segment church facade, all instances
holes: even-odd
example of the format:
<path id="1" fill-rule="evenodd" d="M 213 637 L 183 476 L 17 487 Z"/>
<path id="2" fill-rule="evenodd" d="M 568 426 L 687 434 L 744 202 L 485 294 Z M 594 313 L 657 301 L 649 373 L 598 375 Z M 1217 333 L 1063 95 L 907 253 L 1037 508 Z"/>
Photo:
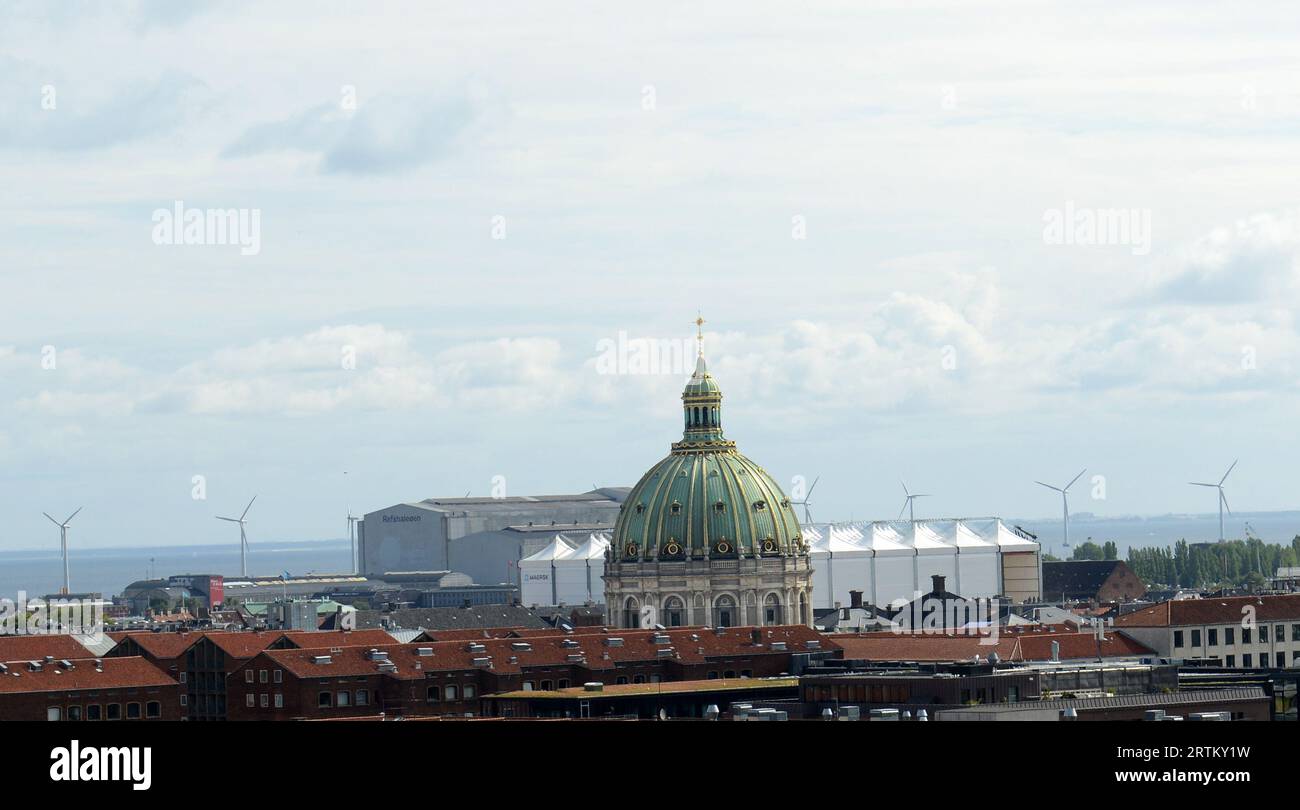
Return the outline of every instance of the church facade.
<path id="1" fill-rule="evenodd" d="M 809 552 L 791 503 L 775 480 L 725 438 L 722 428 L 722 392 L 707 368 L 701 344 L 696 367 L 683 393 L 684 431 L 682 439 L 672 444 L 670 454 L 654 466 L 638 481 L 622 504 L 603 572 L 608 625 L 623 628 L 698 625 L 718 627 L 793 624 L 812 625 L 812 581 Z"/>

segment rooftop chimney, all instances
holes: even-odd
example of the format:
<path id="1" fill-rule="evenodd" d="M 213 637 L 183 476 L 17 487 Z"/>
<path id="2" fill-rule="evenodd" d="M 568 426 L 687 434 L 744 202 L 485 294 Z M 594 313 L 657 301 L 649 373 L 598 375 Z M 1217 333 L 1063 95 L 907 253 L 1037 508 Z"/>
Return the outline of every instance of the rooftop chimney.
<path id="1" fill-rule="evenodd" d="M 945 592 L 945 577 L 941 575 L 932 575 L 932 593 L 941 593 Z"/>
<path id="2" fill-rule="evenodd" d="M 863 592 L 859 590 L 849 590 L 850 600 L 850 608 L 862 608 L 862 600 Z"/>

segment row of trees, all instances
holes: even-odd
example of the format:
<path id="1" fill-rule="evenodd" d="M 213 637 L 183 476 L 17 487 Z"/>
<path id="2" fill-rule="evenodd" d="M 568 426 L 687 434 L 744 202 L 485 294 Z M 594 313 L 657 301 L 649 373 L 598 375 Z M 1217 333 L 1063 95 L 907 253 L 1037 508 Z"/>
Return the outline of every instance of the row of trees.
<path id="1" fill-rule="evenodd" d="M 1263 586 L 1279 567 L 1294 567 L 1300 564 L 1300 535 L 1288 545 L 1266 543 L 1257 538 L 1211 543 L 1190 544 L 1184 539 L 1169 547 L 1129 548 L 1126 562 L 1150 586 L 1180 587 L 1247 586 Z M 1114 556 L 1092 557 L 1077 557 L 1080 549 L 1076 549 L 1076 559 L 1116 559 Z"/>

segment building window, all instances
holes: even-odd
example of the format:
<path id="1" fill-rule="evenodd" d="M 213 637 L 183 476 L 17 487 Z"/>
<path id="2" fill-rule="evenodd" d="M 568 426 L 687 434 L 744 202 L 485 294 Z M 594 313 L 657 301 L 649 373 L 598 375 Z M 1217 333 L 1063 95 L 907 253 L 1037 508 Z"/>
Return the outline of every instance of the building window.
<path id="1" fill-rule="evenodd" d="M 1260 662 L 1260 667 L 1265 668 L 1269 667 L 1270 658 L 1269 653 L 1265 652 L 1259 654 Z"/>
<path id="2" fill-rule="evenodd" d="M 627 684 L 628 680 L 627 676 L 618 676 L 616 683 L 620 685 Z"/>
<path id="3" fill-rule="evenodd" d="M 278 684 L 282 683 L 283 677 L 283 671 L 278 669 L 273 671 L 273 682 Z"/>
<path id="4" fill-rule="evenodd" d="M 1175 648 L 1180 648 L 1184 647 L 1184 633 L 1180 630 L 1175 630 L 1173 635 L 1174 645 Z"/>
<path id="5" fill-rule="evenodd" d="M 106 708 L 106 719 L 110 721 L 121 719 L 121 704 L 108 704 Z"/>
<path id="6" fill-rule="evenodd" d="M 570 687 L 570 681 L 567 679 L 559 679 L 558 684 L 558 689 L 564 689 Z"/>
<path id="7" fill-rule="evenodd" d="M 1292 630 L 1292 642 L 1300 642 L 1300 624 L 1294 624 L 1291 626 Z"/>
<path id="8" fill-rule="evenodd" d="M 367 689 L 358 689 L 356 695 L 355 705 L 360 706 L 369 706 L 369 694 Z"/>
<path id="9" fill-rule="evenodd" d="M 182 692 L 179 697 L 179 702 L 181 706 L 186 706 L 188 705 L 187 701 L 188 695 Z"/>
<path id="10" fill-rule="evenodd" d="M 1014 703 L 1019 702 L 1020 696 L 1019 691 L 1019 687 L 1014 685 L 1008 686 L 1007 695 L 1007 701 L 1010 703 Z"/>
<path id="11" fill-rule="evenodd" d="M 67 709 L 67 719 L 70 721 L 80 721 L 82 718 L 82 710 L 81 706 L 69 706 Z"/>
<path id="12" fill-rule="evenodd" d="M 351 705 L 351 693 L 348 691 L 337 691 L 337 707 L 347 707 Z"/>
<path id="13" fill-rule="evenodd" d="M 318 693 L 318 708 L 330 708 L 332 705 L 332 694 L 327 691 L 322 691 Z"/>
<path id="14" fill-rule="evenodd" d="M 680 598 L 676 596 L 669 596 L 664 603 L 664 624 L 668 627 L 679 627 L 684 625 L 684 614 L 685 616 L 684 604 Z"/>
<path id="15" fill-rule="evenodd" d="M 437 685 L 427 686 L 426 693 L 426 700 L 431 703 L 436 702 L 440 699 L 441 691 L 441 687 Z"/>
<path id="16" fill-rule="evenodd" d="M 540 683 L 540 689 L 543 691 L 553 691 L 553 682 L 550 680 L 542 680 Z"/>
<path id="17" fill-rule="evenodd" d="M 1274 637 L 1275 641 L 1280 643 L 1285 641 L 1285 624 L 1277 624 L 1275 627 L 1275 635 Z"/>
<path id="18" fill-rule="evenodd" d="M 1227 655 L 1225 661 L 1226 667 L 1232 668 L 1236 666 L 1235 655 Z"/>
<path id="19" fill-rule="evenodd" d="M 1243 660 L 1243 668 L 1253 668 L 1253 662 L 1252 654 L 1247 653 L 1242 656 Z"/>
<path id="20" fill-rule="evenodd" d="M 633 684 L 645 684 L 645 676 L 640 674 L 633 676 Z"/>
<path id="21" fill-rule="evenodd" d="M 140 719 L 141 715 L 140 703 L 132 702 L 127 704 L 127 710 L 126 715 L 128 720 L 135 719 Z"/>
<path id="22" fill-rule="evenodd" d="M 1201 632 L 1198 628 L 1191 631 L 1191 646 L 1194 648 L 1202 646 L 1202 639 Z"/>
<path id="23" fill-rule="evenodd" d="M 246 707 L 251 708 L 255 707 L 256 699 L 255 695 L 252 693 L 247 693 L 245 697 Z"/>
<path id="24" fill-rule="evenodd" d="M 268 683 L 268 671 L 265 669 L 261 669 L 259 672 L 259 682 L 263 684 Z"/>
<path id="25" fill-rule="evenodd" d="M 1252 632 L 1251 628 L 1247 627 L 1243 627 L 1242 632 L 1242 643 L 1247 644 L 1251 643 L 1252 639 Z"/>
<path id="26" fill-rule="evenodd" d="M 261 708 L 269 708 L 269 697 L 267 693 L 261 693 L 259 697 L 259 704 Z"/>
<path id="27" fill-rule="evenodd" d="M 476 698 L 476 687 L 470 683 L 463 686 L 463 698 L 466 700 L 470 700 Z"/>
<path id="28" fill-rule="evenodd" d="M 251 684 L 254 683 L 254 673 L 252 669 L 247 669 L 249 670 L 245 670 L 245 683 Z"/>
<path id="29" fill-rule="evenodd" d="M 1269 625 L 1259 625 L 1258 643 L 1263 644 L 1267 644 L 1269 637 Z"/>
<path id="30" fill-rule="evenodd" d="M 521 686 L 522 690 L 527 692 L 534 691 L 534 685 L 532 681 L 524 681 Z"/>
<path id="31" fill-rule="evenodd" d="M 444 690 L 444 700 L 449 701 L 458 701 L 458 687 L 453 684 L 448 684 Z"/>
<path id="32" fill-rule="evenodd" d="M 47 721 L 56 722 L 61 720 L 61 708 L 56 706 L 47 707 Z"/>
<path id="33" fill-rule="evenodd" d="M 735 671 L 729 670 L 724 672 L 723 678 L 727 679 L 735 679 L 736 675 Z"/>
<path id="34" fill-rule="evenodd" d="M 741 671 L 741 678 L 752 678 L 753 674 L 752 670 L 746 669 Z"/>
<path id="35" fill-rule="evenodd" d="M 719 675 L 717 671 L 709 671 L 707 674 L 707 679 L 711 680 L 718 679 Z"/>
<path id="36" fill-rule="evenodd" d="M 161 715 L 161 704 L 157 701 L 147 701 L 145 708 L 146 718 L 159 718 Z"/>
<path id="37" fill-rule="evenodd" d="M 1224 629 L 1225 645 L 1232 645 L 1236 643 L 1235 638 L 1235 628 L 1230 626 Z"/>
<path id="38" fill-rule="evenodd" d="M 1218 646 L 1218 633 L 1217 628 L 1211 628 L 1207 630 L 1208 636 L 1208 646 Z"/>
<path id="39" fill-rule="evenodd" d="M 183 684 L 187 683 L 187 671 L 179 671 L 179 683 Z"/>
<path id="40" fill-rule="evenodd" d="M 275 693 L 274 698 L 274 707 L 278 709 L 283 708 L 283 693 Z"/>
<path id="41" fill-rule="evenodd" d="M 86 719 L 89 721 L 98 721 L 102 719 L 102 707 L 98 704 L 90 704 L 86 706 Z"/>

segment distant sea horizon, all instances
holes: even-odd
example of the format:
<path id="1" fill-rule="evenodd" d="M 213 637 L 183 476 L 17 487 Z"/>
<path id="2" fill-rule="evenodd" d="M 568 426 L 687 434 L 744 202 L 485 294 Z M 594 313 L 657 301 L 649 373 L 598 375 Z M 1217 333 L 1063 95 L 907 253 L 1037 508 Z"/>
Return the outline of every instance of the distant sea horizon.
<path id="1" fill-rule="evenodd" d="M 118 594 L 130 583 L 147 578 L 187 574 L 220 574 L 229 578 L 239 575 L 239 546 L 226 543 L 177 546 L 130 546 L 75 549 L 69 566 L 73 592 L 99 592 L 107 598 Z M 1169 546 L 1184 538 L 1189 542 L 1212 542 L 1218 539 L 1218 514 L 1185 514 L 1104 516 L 1081 511 L 1070 516 L 1071 547 L 1090 540 L 1096 543 L 1115 542 L 1123 559 L 1130 547 Z M 272 541 L 251 545 L 248 554 L 250 575 L 275 576 L 285 571 L 295 575 L 349 571 L 349 543 L 346 538 Z M 62 581 L 62 564 L 58 548 L 0 550 L 0 598 L 15 598 L 20 590 L 30 598 L 58 592 Z M 1271 543 L 1288 544 L 1300 533 L 1300 510 L 1268 512 L 1243 512 L 1225 516 L 1224 532 L 1227 539 L 1244 539 L 1246 523 L 1254 536 Z M 1004 522 L 1035 534 L 1045 553 L 1067 558 L 1073 549 L 1063 548 L 1061 519 L 1003 517 Z"/>

